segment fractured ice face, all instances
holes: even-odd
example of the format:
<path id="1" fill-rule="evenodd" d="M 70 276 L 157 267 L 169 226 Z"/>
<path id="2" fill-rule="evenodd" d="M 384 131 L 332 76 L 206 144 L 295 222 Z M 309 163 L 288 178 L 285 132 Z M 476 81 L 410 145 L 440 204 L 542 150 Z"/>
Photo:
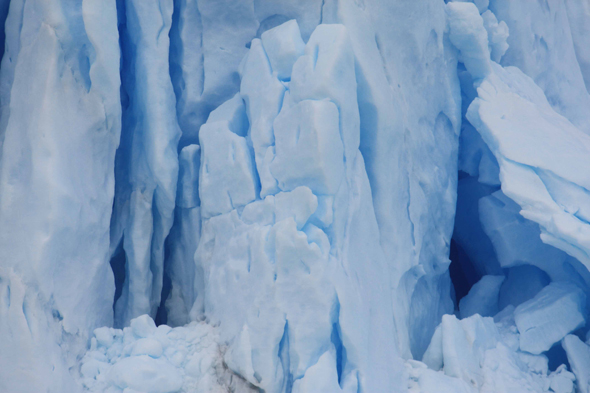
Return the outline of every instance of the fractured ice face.
<path id="1" fill-rule="evenodd" d="M 7 41 L 0 76 L 0 337 L 0 391 L 74 391 L 81 390 L 112 393 L 196 391 L 337 392 L 555 392 L 588 392 L 590 353 L 587 337 L 590 239 L 590 162 L 587 28 L 590 17 L 586 1 L 565 0 L 560 2 L 336 0 L 198 0 L 127 0 L 102 4 L 98 0 L 28 2 L 12 0 L 5 28 Z M 116 288 L 107 262 L 111 258 Z"/>
<path id="2" fill-rule="evenodd" d="M 199 191 L 203 220 L 200 242 L 195 255 L 196 266 L 203 271 L 204 280 L 197 285 L 198 299 L 192 313 L 204 313 L 213 322 L 223 325 L 221 339 L 230 343 L 226 358 L 228 366 L 252 384 L 270 391 L 305 391 L 306 387 L 318 384 L 332 387 L 357 386 L 357 369 L 370 370 L 369 355 L 373 349 L 366 344 L 367 330 L 372 329 L 370 319 L 359 325 L 356 315 L 361 303 L 354 301 L 340 302 L 339 291 L 346 299 L 348 287 L 357 288 L 361 297 L 376 296 L 388 299 L 389 292 L 363 293 L 357 281 L 346 278 L 345 270 L 370 268 L 376 261 L 343 256 L 349 255 L 346 222 L 358 216 L 371 220 L 372 210 L 360 210 L 356 205 L 370 203 L 368 191 L 359 197 L 353 186 L 363 189 L 368 186 L 358 147 L 359 128 L 354 61 L 345 27 L 339 25 L 323 26 L 313 32 L 307 44 L 303 47 L 296 21 L 291 21 L 265 32 L 260 40 L 255 39 L 241 65 L 241 89 L 248 120 L 236 122 L 242 103 L 237 96 L 215 110 L 200 131 L 201 155 Z M 249 129 L 231 133 L 232 123 Z M 364 235 L 378 247 L 377 239 L 366 230 Z M 385 286 L 389 276 L 382 274 L 380 278 Z M 377 230 L 373 219 L 370 231 Z M 355 186 L 359 177 L 366 181 Z"/>

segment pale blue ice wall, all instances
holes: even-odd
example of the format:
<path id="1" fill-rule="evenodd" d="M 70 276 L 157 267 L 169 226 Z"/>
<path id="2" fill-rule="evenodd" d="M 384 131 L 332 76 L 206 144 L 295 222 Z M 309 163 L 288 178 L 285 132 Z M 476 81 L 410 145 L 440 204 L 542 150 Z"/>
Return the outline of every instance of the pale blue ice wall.
<path id="1" fill-rule="evenodd" d="M 436 1 L 397 2 L 367 2 L 341 2 L 333 5 L 334 20 L 345 24 L 350 31 L 355 52 L 361 124 L 361 150 L 366 162 L 380 234 L 380 242 L 391 270 L 396 326 L 400 348 L 404 357 L 421 357 L 442 314 L 452 312 L 448 271 L 448 253 L 455 209 L 456 191 L 458 135 L 460 124 L 460 93 L 456 70 L 456 56 L 446 37 L 444 3 Z M 390 21 L 396 15 L 406 15 L 394 24 Z"/>
<path id="2" fill-rule="evenodd" d="M 63 1 L 12 1 L 6 25 L 6 48 L 0 73 L 2 118 L 0 128 L 2 147 L 0 174 L 0 284 L 2 293 L 1 326 L 1 361 L 0 391 L 71 391 L 73 383 L 68 371 L 84 347 L 88 332 L 95 327 L 113 324 L 112 299 L 115 285 L 109 264 L 109 229 L 115 184 L 114 159 L 120 136 L 121 122 L 119 51 L 116 8 L 114 2 L 90 1 L 74 3 Z M 60 351 L 59 345 L 72 349 L 69 353 Z"/>
<path id="3" fill-rule="evenodd" d="M 72 391 L 68 369 L 85 346 L 90 329 L 100 325 L 126 326 L 131 319 L 145 313 L 177 325 L 204 318 L 219 324 L 222 340 L 229 345 L 227 363 L 247 380 L 270 391 L 295 390 L 321 383 L 338 390 L 394 391 L 403 385 L 402 359 L 421 358 L 443 314 L 454 312 L 448 259 L 458 190 L 460 204 L 454 240 L 470 258 L 474 281 L 487 274 L 508 274 L 497 295 L 507 304 L 532 294 L 518 291 L 523 270 L 532 276 L 531 293 L 553 279 L 588 285 L 588 245 L 534 209 L 526 219 L 518 215 L 528 196 L 511 186 L 506 154 L 478 134 L 496 136 L 490 121 L 471 110 L 476 129 L 466 119 L 467 107 L 478 95 L 473 83 L 491 72 L 490 57 L 504 66 L 517 66 L 541 88 L 535 89 L 519 74 L 496 72 L 506 80 L 521 81 L 534 103 L 563 116 L 582 131 L 588 132 L 589 66 L 587 1 L 533 2 L 490 1 L 476 1 L 485 27 L 478 30 L 481 47 L 489 46 L 484 68 L 471 67 L 480 60 L 459 53 L 449 39 L 448 15 L 443 0 L 388 1 L 374 0 L 212 0 L 12 1 L 5 26 L 6 42 L 0 73 L 0 283 L 3 297 L 0 312 L 0 352 L 16 355 L 2 358 L 0 380 L 38 391 L 46 378 L 56 390 Z M 548 180 L 559 203 L 550 206 L 559 218 L 584 217 L 584 191 L 573 202 L 557 191 L 585 184 L 583 173 L 565 182 L 565 169 L 558 167 L 563 178 Z M 52 365 L 60 377 L 48 377 Z"/>
<path id="4" fill-rule="evenodd" d="M 109 35 L 110 50 L 119 43 L 122 53 L 103 59 L 95 53 L 100 42 L 91 41 L 91 22 L 80 19 L 81 14 L 57 3 L 47 3 L 40 12 L 33 12 L 31 3 L 12 2 L 7 27 L 7 64 L 3 67 L 4 107 L 29 89 L 10 89 L 21 68 L 24 74 L 26 58 L 19 48 L 28 45 L 17 25 L 22 17 L 25 33 L 30 15 L 34 35 L 42 19 L 54 18 L 57 31 L 63 30 L 68 43 L 65 63 L 73 70 L 75 83 L 85 87 L 89 95 L 109 94 L 114 125 L 103 125 L 114 132 L 109 149 L 104 150 L 105 143 L 72 138 L 61 132 L 50 138 L 58 153 L 38 156 L 29 152 L 40 138 L 24 138 L 21 131 L 15 143 L 8 123 L 2 165 L 4 176 L 3 186 L 15 190 L 3 192 L 4 229 L 11 228 L 3 251 L 23 272 L 24 277 L 34 276 L 23 269 L 37 259 L 38 273 L 46 269 L 56 272 L 57 285 L 49 280 L 38 280 L 46 301 L 53 304 L 64 328 L 80 329 L 83 337 L 88 327 L 112 323 L 113 280 L 108 263 L 109 255 L 125 253 L 125 274 L 115 308 L 115 323 L 122 325 L 142 313 L 156 314 L 164 281 L 164 264 L 169 265 L 172 293 L 182 297 L 184 308 L 177 320 L 184 321 L 196 292 L 187 282 L 177 283 L 197 244 L 199 230 L 198 202 L 175 206 L 178 171 L 177 149 L 197 141 L 197 133 L 210 111 L 239 90 L 238 66 L 254 37 L 285 21 L 296 18 L 305 42 L 319 23 L 342 23 L 348 29 L 354 59 L 352 87 L 360 99 L 351 108 L 360 112 L 350 126 L 357 122 L 356 138 L 367 163 L 371 193 L 375 205 L 380 234 L 373 232 L 371 241 L 384 245 L 379 264 L 389 266 L 381 277 L 385 297 L 391 325 L 383 339 L 391 342 L 374 345 L 400 349 L 405 356 L 423 351 L 442 313 L 452 311 L 449 293 L 450 283 L 446 269 L 454 203 L 459 98 L 453 51 L 444 45 L 444 12 L 442 3 L 434 1 L 415 2 L 411 5 L 343 2 L 272 2 L 162 1 L 155 3 L 117 1 L 117 16 L 112 9 L 103 34 Z M 66 194 L 56 200 L 62 210 L 37 205 L 52 201 L 54 175 L 49 174 L 37 180 L 33 175 L 8 178 L 10 165 L 17 165 L 10 159 L 16 150 L 43 162 L 36 162 L 34 170 L 50 170 L 52 160 L 67 160 L 71 164 L 55 169 L 68 181 L 77 180 L 68 188 L 80 191 L 80 226 L 63 242 L 61 231 L 51 229 L 52 222 L 61 222 L 76 209 Z M 43 228 L 45 239 L 34 244 L 60 244 L 56 251 L 65 258 L 39 251 L 25 263 L 18 263 L 18 254 L 33 252 L 16 239 L 35 233 L 35 228 Z M 93 210 L 101 206 L 102 236 L 96 236 L 90 220 L 85 219 L 82 206 L 89 201 Z M 93 82 L 92 67 L 97 67 L 95 58 L 109 63 L 112 85 Z M 55 268 L 67 258 L 75 258 L 88 278 L 76 273 L 76 280 Z M 75 291 L 67 298 L 100 308 L 102 312 L 68 312 L 77 302 L 60 303 L 61 291 Z M 91 121 L 80 109 L 56 119 L 79 129 Z M 408 19 L 408 26 L 391 26 L 389 20 L 398 13 L 417 15 L 424 12 L 428 18 Z M 46 101 L 29 101 L 17 109 L 35 113 L 51 110 Z M 171 229 L 174 214 L 178 217 L 170 243 L 169 261 L 164 263 L 164 240 Z M 85 260 L 96 257 L 96 268 L 103 272 L 99 289 L 92 289 L 92 280 L 98 277 Z M 111 156 L 100 158 L 81 149 L 86 145 Z M 90 169 L 73 163 L 86 162 L 104 181 L 85 175 Z M 110 216 L 114 164 L 116 181 L 114 211 Z M 420 160 L 436 146 L 444 146 L 439 155 Z M 112 157 L 119 142 L 120 111 L 123 127 L 116 161 Z M 62 83 L 45 92 L 47 97 L 55 97 Z M 59 284 L 59 280 L 79 281 L 83 287 Z M 66 111 L 67 100 L 48 100 Z M 427 67 L 436 71 L 426 81 L 421 77 Z M 438 92 L 427 102 L 419 91 Z M 75 158 L 74 153 L 97 158 L 90 161 Z M 31 220 L 13 218 L 26 210 Z M 84 249 L 84 258 L 75 257 L 76 248 Z M 110 230 L 110 248 L 105 242 L 105 230 Z M 41 194 L 32 194 L 32 187 L 42 187 Z M 421 135 L 435 135 L 424 144 Z M 46 125 L 31 130 L 47 133 Z M 401 45 L 402 40 L 410 40 L 415 46 Z M 187 275 L 200 275 L 198 266 Z M 16 119 L 13 111 L 2 119 Z M 10 142 L 23 146 L 8 150 Z M 73 269 L 77 264 L 65 263 L 65 269 Z M 357 148 L 346 145 L 350 155 Z M 87 52 L 86 58 L 72 55 Z M 365 214 L 374 215 L 372 206 Z M 432 193 L 441 187 L 448 191 Z M 409 341 L 409 331 L 416 332 Z"/>

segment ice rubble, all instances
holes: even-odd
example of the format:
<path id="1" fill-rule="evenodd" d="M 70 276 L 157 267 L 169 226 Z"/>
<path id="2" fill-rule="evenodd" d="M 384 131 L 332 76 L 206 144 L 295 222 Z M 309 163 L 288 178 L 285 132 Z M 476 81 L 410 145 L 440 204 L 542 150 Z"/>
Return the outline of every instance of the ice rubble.
<path id="1" fill-rule="evenodd" d="M 505 68 L 490 60 L 490 49 L 485 44 L 485 18 L 480 17 L 478 8 L 469 3 L 448 3 L 450 41 L 458 48 L 468 75 L 462 78 L 462 84 L 473 83 L 478 92 L 465 112 L 468 121 L 482 136 L 485 146 L 467 134 L 477 144 L 471 144 L 470 151 L 462 165 L 471 176 L 480 176 L 482 184 L 499 185 L 502 189 L 486 195 L 485 186 L 465 181 L 467 198 L 479 199 L 478 208 L 480 225 L 491 241 L 500 266 L 536 265 L 555 281 L 538 292 L 535 297 L 514 307 L 510 305 L 496 316 L 498 325 L 477 315 L 460 321 L 461 327 L 453 326 L 454 317 L 443 317 L 443 322 L 435 333 L 423 360 L 431 368 L 444 370 L 445 375 L 459 378 L 479 391 L 573 391 L 576 378 L 562 366 L 548 376 L 546 366 L 534 370 L 542 360 L 538 356 L 556 344 L 568 334 L 585 325 L 586 297 L 581 288 L 587 288 L 587 272 L 583 246 L 585 223 L 581 217 L 586 186 L 583 173 L 571 169 L 584 162 L 587 135 L 553 110 L 539 87 L 518 69 L 511 67 Z M 501 292 L 503 279 L 485 275 L 461 301 L 461 316 L 469 316 L 475 309 L 482 314 L 493 315 Z M 544 242 L 561 249 L 572 256 L 561 255 L 550 247 L 537 258 L 531 256 L 543 249 L 531 243 L 539 235 Z M 420 385 L 421 375 L 428 375 L 422 366 L 413 365 L 414 383 Z M 572 337 L 563 342 L 570 358 L 578 345 Z M 499 355 L 505 368 L 499 377 L 486 378 L 486 374 L 498 371 Z M 469 337 L 466 349 L 452 340 L 464 334 Z M 495 167 L 499 169 L 499 184 L 487 175 Z M 457 361 L 465 361 L 470 356 L 477 356 L 460 367 L 455 366 Z M 483 157 L 489 157 L 490 151 L 496 159 L 483 162 Z M 479 168 L 468 161 L 479 159 Z M 464 242 L 470 234 L 459 233 Z M 518 219 L 518 213 L 533 222 Z M 493 2 L 496 8 L 503 2 Z M 516 288 L 512 283 L 511 296 Z"/>
<path id="2" fill-rule="evenodd" d="M 12 0 L 6 24 L 6 49 L 0 70 L 0 236 L 0 335 L 0 362 L 0 391 L 186 392 L 190 391 L 345 392 L 588 392 L 590 346 L 585 342 L 590 259 L 588 240 L 588 188 L 589 117 L 587 28 L 590 16 L 586 2 L 573 0 L 543 4 L 497 0 L 453 1 L 327 0 L 286 1 L 178 0 L 100 2 L 85 0 L 72 9 L 56 0 L 41 3 Z M 449 271 L 449 249 L 455 250 L 467 288 L 452 287 Z"/>
<path id="3" fill-rule="evenodd" d="M 249 392 L 259 391 L 236 375 L 231 373 L 223 362 L 224 348 L 219 345 L 219 337 L 215 328 L 208 324 L 193 322 L 182 327 L 172 328 L 165 325 L 156 326 L 153 320 L 146 314 L 130 321 L 130 326 L 122 330 L 104 327 L 95 330 L 88 351 L 82 360 L 80 371 L 84 387 L 90 392 L 146 392 L 163 393 L 181 391 L 200 393 L 219 393 L 228 391 Z"/>

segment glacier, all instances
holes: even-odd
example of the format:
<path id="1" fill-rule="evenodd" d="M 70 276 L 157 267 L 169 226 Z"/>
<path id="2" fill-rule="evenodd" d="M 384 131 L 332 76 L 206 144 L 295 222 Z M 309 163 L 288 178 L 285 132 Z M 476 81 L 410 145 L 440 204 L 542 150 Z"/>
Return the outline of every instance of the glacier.
<path id="1" fill-rule="evenodd" d="M 0 392 L 137 393 L 210 392 L 323 393 L 590 392 L 590 149 L 590 2 L 586 0 L 0 0 L 2 59 L 0 65 Z"/>

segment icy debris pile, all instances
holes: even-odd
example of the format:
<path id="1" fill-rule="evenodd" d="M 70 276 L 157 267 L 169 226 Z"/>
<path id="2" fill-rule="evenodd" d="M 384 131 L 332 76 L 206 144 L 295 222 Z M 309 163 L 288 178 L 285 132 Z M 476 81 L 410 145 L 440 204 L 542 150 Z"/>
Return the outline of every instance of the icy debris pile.
<path id="1" fill-rule="evenodd" d="M 178 392 L 197 393 L 220 393 L 230 391 L 245 392 L 255 392 L 259 391 L 242 379 L 229 371 L 223 361 L 224 348 L 219 345 L 218 331 L 209 324 L 193 322 L 182 327 L 172 328 L 166 325 L 157 326 L 147 314 L 131 320 L 130 326 L 122 330 L 105 327 L 96 329 L 90 343 L 90 348 L 82 360 L 80 370 L 82 383 L 87 391 L 115 393 L 119 392 L 168 393 Z"/>
<path id="2" fill-rule="evenodd" d="M 586 302 L 585 294 L 573 284 L 557 282 L 547 286 L 532 299 L 516 307 L 510 305 L 490 318 L 476 314 L 460 320 L 451 315 L 445 315 L 440 326 L 436 330 L 421 362 L 411 361 L 405 364 L 409 371 L 410 385 L 417 391 L 436 392 L 432 383 L 433 378 L 443 384 L 456 387 L 457 391 L 473 392 L 573 392 L 577 375 L 582 375 L 581 383 L 587 383 L 584 377 L 586 370 L 581 371 L 581 364 L 589 359 L 584 345 L 577 336 L 567 335 L 585 325 L 583 310 Z M 563 364 L 550 373 L 547 351 L 554 346 L 560 346 L 560 341 L 568 354 L 568 359 L 573 359 L 577 367 L 572 366 L 573 375 Z M 481 295 L 487 286 L 487 298 L 498 298 L 497 284 L 502 282 L 492 277 L 478 288 L 474 286 L 471 291 L 477 293 L 470 298 Z M 441 370 L 446 376 L 460 380 L 444 381 L 443 376 L 435 376 L 432 372 Z"/>

